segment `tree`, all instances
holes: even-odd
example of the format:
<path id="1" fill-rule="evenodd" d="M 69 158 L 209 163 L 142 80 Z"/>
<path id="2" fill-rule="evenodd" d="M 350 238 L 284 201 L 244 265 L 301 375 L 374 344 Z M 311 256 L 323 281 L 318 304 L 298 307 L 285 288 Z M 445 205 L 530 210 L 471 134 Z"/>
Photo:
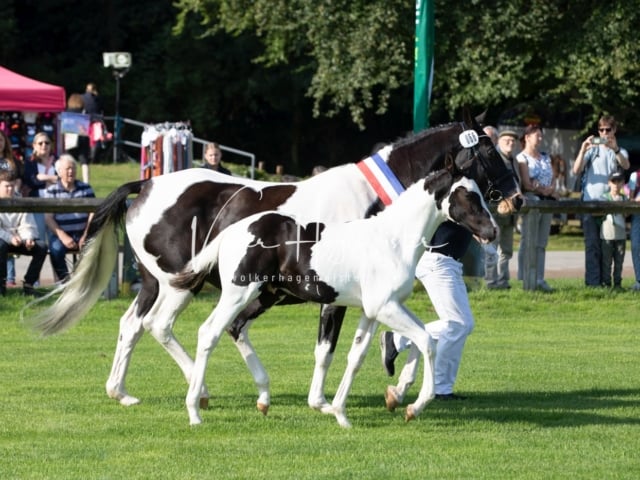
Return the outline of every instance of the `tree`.
<path id="1" fill-rule="evenodd" d="M 552 108 L 560 112 L 584 111 L 593 119 L 603 110 L 612 110 L 629 127 L 640 127 L 636 114 L 639 93 L 633 84 L 639 73 L 640 44 L 636 28 L 640 14 L 630 2 L 604 3 L 588 0 L 561 2 L 546 0 L 476 0 L 453 4 L 447 0 L 435 0 L 436 32 L 435 75 L 432 115 L 438 118 L 450 118 L 466 104 L 501 108 L 523 102 Z M 368 111 L 384 113 L 389 105 L 389 98 L 412 81 L 412 42 L 414 11 L 410 2 L 393 0 L 350 1 L 266 0 L 180 0 L 176 5 L 180 12 L 176 27 L 179 32 L 189 15 L 196 14 L 210 32 L 224 30 L 229 33 L 252 32 L 262 41 L 265 51 L 254 60 L 268 65 L 283 64 L 312 71 L 307 93 L 314 99 L 314 115 L 333 115 L 341 109 L 348 109 L 354 122 L 363 127 L 363 114 Z"/>

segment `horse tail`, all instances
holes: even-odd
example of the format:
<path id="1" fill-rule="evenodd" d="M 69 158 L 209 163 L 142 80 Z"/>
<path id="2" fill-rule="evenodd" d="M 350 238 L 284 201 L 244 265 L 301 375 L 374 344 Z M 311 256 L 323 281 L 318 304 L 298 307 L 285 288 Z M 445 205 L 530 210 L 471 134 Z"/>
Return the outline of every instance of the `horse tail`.
<path id="1" fill-rule="evenodd" d="M 61 332 L 76 324 L 90 309 L 96 302 L 109 283 L 117 260 L 119 250 L 118 237 L 118 229 L 123 223 L 127 208 L 127 197 L 131 194 L 139 194 L 145 181 L 137 181 L 125 184 L 114 191 L 99 205 L 94 214 L 89 230 L 87 242 L 82 250 L 79 262 L 66 283 L 53 290 L 45 299 L 54 294 L 61 293 L 54 304 L 33 316 L 29 322 L 33 329 L 45 336 Z M 40 299 L 29 304 L 37 303 Z"/>
<path id="2" fill-rule="evenodd" d="M 184 269 L 180 272 L 170 281 L 170 285 L 175 288 L 182 290 L 192 290 L 198 288 L 205 280 L 208 275 L 218 262 L 220 246 L 226 232 L 223 230 L 208 244 L 185 265 Z"/>

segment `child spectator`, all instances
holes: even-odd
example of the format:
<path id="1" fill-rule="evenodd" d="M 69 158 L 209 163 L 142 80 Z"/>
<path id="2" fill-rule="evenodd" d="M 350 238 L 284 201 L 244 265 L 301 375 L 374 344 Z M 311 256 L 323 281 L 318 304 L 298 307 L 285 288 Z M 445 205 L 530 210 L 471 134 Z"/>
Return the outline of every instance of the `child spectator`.
<path id="1" fill-rule="evenodd" d="M 47 248 L 43 241 L 37 238 L 38 233 L 36 223 L 31 213 L 24 213 L 0 212 L 0 296 L 4 296 L 6 292 L 6 275 L 7 257 L 10 252 L 25 255 L 32 256 L 24 281 L 23 294 L 36 296 L 38 292 L 34 291 L 34 284 L 39 278 L 41 269 L 47 254 Z M 5 170 L 0 170 L 0 198 L 13 198 L 16 182 L 16 177 L 12 172 Z"/>
<path id="2" fill-rule="evenodd" d="M 622 272 L 626 246 L 626 227 L 624 214 L 618 213 L 612 213 L 606 215 L 603 220 L 601 228 L 602 262 L 601 270 L 602 270 L 603 285 L 611 288 L 612 282 L 612 265 L 613 267 L 613 284 L 614 288 L 621 288 Z M 623 192 L 624 184 L 624 175 L 620 172 L 614 172 L 608 179 L 609 192 L 603 194 L 602 199 L 608 201 L 624 201 L 628 200 L 628 196 Z"/>

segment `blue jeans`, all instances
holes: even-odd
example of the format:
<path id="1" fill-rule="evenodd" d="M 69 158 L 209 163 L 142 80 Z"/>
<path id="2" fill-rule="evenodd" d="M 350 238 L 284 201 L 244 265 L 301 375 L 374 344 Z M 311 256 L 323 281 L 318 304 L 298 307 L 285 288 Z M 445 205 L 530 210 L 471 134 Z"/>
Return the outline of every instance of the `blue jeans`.
<path id="1" fill-rule="evenodd" d="M 69 273 L 65 257 L 68 250 L 56 235 L 49 233 L 49 251 L 52 267 L 56 276 L 59 281 L 63 281 L 68 277 Z M 81 235 L 71 234 L 72 238 L 78 243 Z"/>
<path id="2" fill-rule="evenodd" d="M 640 215 L 633 215 L 631 218 L 631 225 L 630 236 L 631 252 L 633 267 L 634 269 L 635 281 L 640 283 Z"/>
<path id="3" fill-rule="evenodd" d="M 601 226 L 594 216 L 589 214 L 584 214 L 582 220 L 582 226 L 584 238 L 585 250 L 585 284 L 588 286 L 601 286 L 604 280 L 601 270 L 602 254 L 602 250 L 600 234 Z"/>

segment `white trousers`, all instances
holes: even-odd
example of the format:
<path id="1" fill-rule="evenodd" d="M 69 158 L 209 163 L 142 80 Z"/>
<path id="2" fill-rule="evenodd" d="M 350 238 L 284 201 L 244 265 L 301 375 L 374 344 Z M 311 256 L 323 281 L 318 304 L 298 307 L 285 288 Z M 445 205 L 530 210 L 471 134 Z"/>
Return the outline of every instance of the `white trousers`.
<path id="1" fill-rule="evenodd" d="M 423 284 L 439 319 L 426 324 L 426 329 L 437 343 L 435 362 L 435 394 L 448 394 L 452 393 L 467 336 L 471 333 L 474 327 L 474 321 L 469 302 L 466 286 L 463 279 L 463 271 L 461 263 L 450 257 L 437 253 L 425 252 L 418 263 L 416 270 L 416 276 Z M 394 333 L 394 343 L 399 352 L 411 346 L 409 340 Z"/>

